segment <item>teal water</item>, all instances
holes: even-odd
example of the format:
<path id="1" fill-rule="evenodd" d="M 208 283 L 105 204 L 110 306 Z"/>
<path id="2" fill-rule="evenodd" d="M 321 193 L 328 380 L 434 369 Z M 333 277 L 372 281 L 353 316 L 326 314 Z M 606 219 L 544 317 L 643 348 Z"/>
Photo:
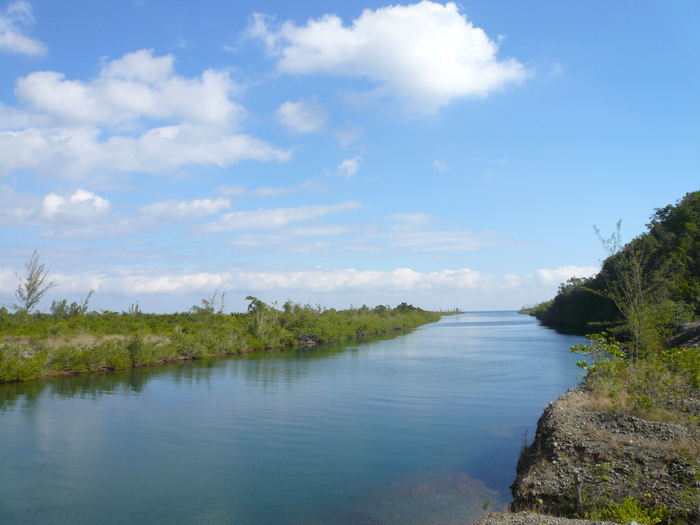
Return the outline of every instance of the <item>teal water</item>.
<path id="1" fill-rule="evenodd" d="M 26 384 L 0 385 L 0 524 L 15 524 L 340 524 L 402 524 L 467 523 L 481 516 L 484 499 L 495 508 L 508 502 L 517 459 L 526 429 L 531 439 L 542 408 L 576 383 L 578 370 L 568 348 L 583 339 L 540 327 L 532 317 L 508 312 L 486 312 L 449 317 L 392 339 L 298 351 L 261 353 L 114 373 L 65 378 Z"/>

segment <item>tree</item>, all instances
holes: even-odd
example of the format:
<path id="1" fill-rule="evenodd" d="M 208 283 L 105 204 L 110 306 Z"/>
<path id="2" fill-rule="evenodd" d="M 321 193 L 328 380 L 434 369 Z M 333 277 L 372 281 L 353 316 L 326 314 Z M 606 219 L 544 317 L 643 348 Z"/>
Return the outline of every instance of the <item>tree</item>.
<path id="1" fill-rule="evenodd" d="M 19 302 L 10 305 L 12 308 L 29 313 L 49 290 L 58 285 L 52 281 L 48 281 L 49 271 L 45 269 L 45 264 L 40 262 L 40 254 L 35 250 L 30 260 L 25 263 L 25 273 L 23 276 L 17 273 L 15 273 L 20 283 L 15 294 Z"/>
<path id="2" fill-rule="evenodd" d="M 650 263 L 649 249 L 645 244 L 645 238 L 635 239 L 627 245 L 623 247 L 621 235 L 621 221 L 617 222 L 616 231 L 607 239 L 603 238 L 599 229 L 594 226 L 596 234 L 609 255 L 601 271 L 608 286 L 604 295 L 612 299 L 624 318 L 631 335 L 631 354 L 633 359 L 647 355 L 652 348 L 660 343 L 659 329 L 658 302 L 655 294 L 663 285 L 667 268 L 663 266 L 659 268 Z"/>
<path id="3" fill-rule="evenodd" d="M 225 292 L 221 294 L 220 299 L 217 299 L 218 289 L 209 298 L 201 299 L 202 306 L 194 305 L 190 311 L 197 314 L 212 314 L 216 313 L 220 315 L 224 314 L 225 304 Z M 218 311 L 217 309 L 217 305 L 219 305 Z"/>

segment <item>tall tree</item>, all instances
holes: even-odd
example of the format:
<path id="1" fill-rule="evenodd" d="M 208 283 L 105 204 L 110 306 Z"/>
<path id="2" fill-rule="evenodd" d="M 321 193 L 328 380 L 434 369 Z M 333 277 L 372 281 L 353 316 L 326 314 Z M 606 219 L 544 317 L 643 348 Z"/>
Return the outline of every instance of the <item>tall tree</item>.
<path id="1" fill-rule="evenodd" d="M 10 306 L 20 311 L 24 311 L 28 313 L 35 307 L 46 293 L 58 284 L 52 281 L 48 281 L 49 275 L 49 271 L 45 269 L 45 264 L 41 262 L 39 253 L 35 250 L 30 260 L 25 263 L 25 273 L 22 275 L 15 273 L 19 281 L 18 287 L 15 293 L 19 303 L 14 303 Z"/>
<path id="2" fill-rule="evenodd" d="M 608 239 L 602 237 L 598 228 L 594 227 L 596 234 L 609 255 L 603 266 L 602 273 L 608 286 L 604 295 L 612 299 L 623 316 L 631 337 L 631 352 L 633 359 L 647 355 L 652 348 L 661 343 L 658 327 L 658 298 L 655 293 L 662 287 L 667 270 L 667 266 L 658 267 L 649 262 L 649 249 L 645 244 L 646 238 L 639 237 L 623 247 L 621 235 L 621 221 L 617 222 L 615 233 Z"/>

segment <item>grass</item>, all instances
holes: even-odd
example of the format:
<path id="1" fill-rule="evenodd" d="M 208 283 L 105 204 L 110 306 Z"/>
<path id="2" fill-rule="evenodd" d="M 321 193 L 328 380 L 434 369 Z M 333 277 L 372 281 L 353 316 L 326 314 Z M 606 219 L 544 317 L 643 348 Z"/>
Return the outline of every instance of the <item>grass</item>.
<path id="1" fill-rule="evenodd" d="M 589 394 L 585 409 L 611 412 L 636 416 L 647 420 L 679 424 L 690 427 L 697 427 L 700 414 L 700 348 L 679 348 L 660 352 L 655 356 L 634 362 L 627 360 L 613 359 L 601 362 L 587 377 L 584 385 Z"/>

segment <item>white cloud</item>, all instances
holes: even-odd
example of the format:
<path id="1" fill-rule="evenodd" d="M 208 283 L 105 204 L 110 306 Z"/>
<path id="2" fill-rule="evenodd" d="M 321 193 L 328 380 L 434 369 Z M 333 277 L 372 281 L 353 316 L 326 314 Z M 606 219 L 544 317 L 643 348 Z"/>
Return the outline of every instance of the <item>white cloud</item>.
<path id="1" fill-rule="evenodd" d="M 363 206 L 357 201 L 347 201 L 342 203 L 330 205 L 314 205 L 291 208 L 262 209 L 255 211 L 243 211 L 224 214 L 219 219 L 201 228 L 207 231 L 215 232 L 222 231 L 236 231 L 250 229 L 271 229 L 280 228 L 294 222 L 314 220 L 332 214 L 343 213 L 359 209 Z"/>
<path id="2" fill-rule="evenodd" d="M 33 111 L 53 116 L 59 123 L 72 125 L 93 124 L 112 126 L 132 126 L 139 118 L 158 119 L 173 119 L 193 124 L 212 126 L 227 126 L 237 124 L 245 114 L 244 108 L 231 100 L 230 96 L 239 90 L 226 71 L 206 70 L 199 78 L 186 78 L 175 74 L 173 55 L 154 57 L 153 50 L 140 50 L 126 55 L 105 65 L 97 78 L 87 82 L 76 80 L 66 80 L 62 73 L 47 71 L 36 72 L 17 80 L 15 94 L 21 102 Z"/>
<path id="3" fill-rule="evenodd" d="M 298 74 L 323 73 L 367 78 L 397 93 L 414 112 L 431 113 L 456 98 L 468 96 L 484 97 L 508 84 L 522 82 L 530 73 L 515 59 L 497 60 L 498 45 L 460 13 L 455 3 L 442 4 L 425 0 L 409 6 L 396 5 L 373 10 L 367 9 L 347 27 L 337 15 L 327 14 L 318 19 L 310 19 L 304 27 L 288 21 L 272 29 L 269 17 L 256 13 L 248 29 L 248 35 L 263 40 L 270 54 L 279 57 L 276 68 L 281 72 Z"/>
<path id="4" fill-rule="evenodd" d="M 18 0 L 8 5 L 4 13 L 0 13 L 0 50 L 3 51 L 31 56 L 37 55 L 42 56 L 46 54 L 48 50 L 46 44 L 31 38 L 23 34 L 22 27 L 33 24 L 34 19 L 30 2 L 26 0 Z"/>
<path id="5" fill-rule="evenodd" d="M 46 129 L 30 128 L 25 130 L 0 132 L 0 175 L 5 175 L 21 169 L 36 169 L 46 174 L 59 175 L 67 179 L 82 180 L 91 172 L 99 171 L 103 173 L 126 172 L 167 173 L 181 167 L 195 164 L 225 167 L 242 160 L 276 161 L 283 162 L 291 158 L 291 153 L 275 149 L 264 141 L 244 134 L 220 134 L 202 127 L 188 126 L 184 124 L 151 129 L 138 137 L 113 136 L 105 141 L 100 141 L 100 129 L 93 126 L 84 126 L 76 128 L 52 128 Z"/>
<path id="6" fill-rule="evenodd" d="M 303 189 L 303 185 L 299 187 L 264 187 L 256 189 L 251 191 L 250 194 L 256 197 L 271 198 L 283 195 L 295 193 L 300 191 Z"/>
<path id="7" fill-rule="evenodd" d="M 480 232 L 469 230 L 448 231 L 430 230 L 422 231 L 395 231 L 386 236 L 388 246 L 394 249 L 401 249 L 426 253 L 431 252 L 460 251 L 467 251 L 476 250 L 496 243 L 495 235 L 490 232 Z"/>
<path id="8" fill-rule="evenodd" d="M 241 231 L 247 229 L 282 229 L 268 234 L 248 234 L 231 237 L 229 244 L 250 248 L 275 247 L 277 251 L 299 252 L 300 236 L 309 239 L 305 249 L 310 249 L 316 241 L 324 252 L 343 253 L 377 253 L 382 252 L 418 254 L 433 257 L 449 252 L 471 251 L 503 243 L 498 232 L 464 229 L 442 230 L 436 225 L 437 217 L 421 213 L 401 213 L 385 217 L 394 223 L 387 228 L 380 225 L 344 226 L 314 224 L 310 226 L 292 228 L 287 226 L 294 222 L 302 220 L 316 220 L 330 212 L 334 213 L 359 208 L 359 203 L 342 203 L 340 207 L 306 207 L 231 213 L 223 215 L 216 221 L 200 228 L 209 231 Z"/>
<path id="9" fill-rule="evenodd" d="M 449 170 L 449 166 L 445 163 L 442 162 L 438 160 L 435 160 L 433 164 L 438 171 L 443 172 L 447 171 Z"/>
<path id="10" fill-rule="evenodd" d="M 570 266 L 561 267 L 554 269 L 540 269 L 531 274 L 519 275 L 508 274 L 502 277 L 499 286 L 501 289 L 508 290 L 535 291 L 547 298 L 553 297 L 557 292 L 559 285 L 572 277 L 578 277 L 583 278 L 592 276 L 601 271 L 599 267 L 586 266 L 584 267 L 569 265 Z"/>
<path id="11" fill-rule="evenodd" d="M 593 276 L 599 272 L 601 268 L 591 266 L 581 267 L 571 265 L 562 267 L 553 270 L 545 269 L 538 270 L 534 275 L 536 281 L 544 286 L 557 286 L 572 277 L 584 278 Z"/>
<path id="12" fill-rule="evenodd" d="M 230 293 L 232 300 L 236 301 L 236 294 L 243 296 L 251 293 L 267 301 L 282 301 L 288 298 L 337 307 L 347 307 L 351 301 L 359 301 L 371 305 L 406 301 L 425 308 L 453 307 L 458 306 L 469 309 L 493 309 L 516 308 L 553 297 L 558 284 L 553 281 L 546 285 L 535 276 L 540 272 L 569 276 L 570 270 L 580 275 L 590 268 L 569 266 L 552 270 L 541 270 L 533 274 L 496 276 L 466 268 L 422 272 L 408 268 L 398 268 L 386 271 L 349 268 L 233 268 L 218 272 L 198 272 L 176 271 L 163 267 L 115 267 L 102 269 L 100 274 L 90 271 L 83 273 L 52 271 L 52 278 L 61 285 L 61 290 L 82 293 L 91 288 L 97 290 L 93 303 L 98 307 L 101 298 L 107 296 L 138 298 L 143 304 L 153 300 L 149 295 L 168 294 L 168 302 L 162 304 L 160 311 L 171 311 L 180 303 L 186 310 L 191 304 L 198 303 L 202 294 L 211 294 L 213 290 Z M 9 300 L 17 285 L 15 274 L 9 268 L 0 268 L 0 292 Z M 115 308 L 125 308 L 121 302 Z"/>
<path id="13" fill-rule="evenodd" d="M 552 65 L 552 66 L 549 73 L 549 78 L 552 79 L 558 77 L 564 73 L 563 67 L 560 63 L 556 63 Z"/>
<path id="14" fill-rule="evenodd" d="M 72 195 L 67 196 L 51 193 L 45 196 L 38 202 L 31 196 L 14 194 L 9 188 L 4 188 L 0 196 L 0 224 L 11 226 L 35 226 L 70 227 L 92 225 L 103 220 L 111 214 L 112 206 L 109 201 L 89 191 L 81 189 L 76 190 Z"/>
<path id="15" fill-rule="evenodd" d="M 286 102 L 281 105 L 276 112 L 279 119 L 282 124 L 291 130 L 297 133 L 318 133 L 323 131 L 328 120 L 329 113 L 327 108 L 318 104 L 314 101 L 302 101 L 296 102 Z"/>
<path id="16" fill-rule="evenodd" d="M 351 144 L 358 141 L 362 138 L 363 134 L 363 129 L 359 126 L 352 124 L 346 124 L 346 125 L 336 130 L 333 134 L 341 146 L 341 147 L 346 148 Z"/>
<path id="17" fill-rule="evenodd" d="M 41 200 L 33 195 L 15 193 L 11 188 L 4 186 L 0 189 L 0 226 L 20 226 L 27 225 L 29 217 L 33 215 L 35 211 L 40 205 Z"/>
<path id="18" fill-rule="evenodd" d="M 218 188 L 217 192 L 222 195 L 232 197 L 238 197 L 246 195 L 247 189 L 243 186 L 238 185 L 234 186 L 230 185 L 223 185 Z"/>
<path id="19" fill-rule="evenodd" d="M 102 175 L 118 172 L 166 173 L 192 165 L 215 165 L 223 168 L 244 159 L 283 162 L 291 158 L 291 152 L 278 150 L 262 140 L 235 132 L 246 111 L 230 98 L 240 91 L 225 71 L 207 70 L 200 77 L 186 78 L 175 74 L 173 55 L 154 57 L 152 50 L 141 50 L 107 63 L 96 78 L 88 82 L 65 79 L 62 73 L 46 71 L 33 73 L 17 81 L 15 93 L 26 109 L 22 111 L 0 105 L 0 165 L 0 176 L 22 169 L 38 170 L 44 174 L 79 180 L 97 171 Z"/>
<path id="20" fill-rule="evenodd" d="M 492 280 L 491 276 L 468 269 L 444 270 L 438 272 L 422 273 L 406 268 L 400 268 L 390 271 L 343 269 L 318 269 L 301 270 L 260 270 L 238 269 L 220 273 L 177 274 L 160 271 L 129 275 L 105 275 L 98 279 L 92 278 L 93 285 L 98 292 L 122 292 L 128 295 L 143 293 L 167 293 L 206 292 L 216 289 L 227 292 L 236 290 L 269 291 L 303 290 L 322 293 L 342 291 L 382 291 L 435 290 L 452 289 L 469 290 Z"/>
<path id="21" fill-rule="evenodd" d="M 46 127 L 52 124 L 50 116 L 38 114 L 6 106 L 0 103 L 0 131 L 11 130 L 17 130 L 32 127 Z"/>
<path id="22" fill-rule="evenodd" d="M 406 268 L 401 268 L 390 271 L 343 269 L 322 269 L 298 271 L 242 271 L 231 276 L 237 287 L 245 289 L 250 288 L 260 290 L 291 289 L 310 290 L 316 292 L 331 292 L 355 290 L 376 292 L 382 290 L 398 291 L 435 289 L 446 287 L 464 289 L 472 289 L 481 281 L 489 277 L 469 269 L 451 270 L 443 270 L 439 272 L 422 273 Z"/>
<path id="23" fill-rule="evenodd" d="M 333 250 L 334 246 L 328 241 L 322 241 L 302 242 L 308 237 L 335 237 L 353 233 L 354 228 L 346 226 L 331 226 L 315 225 L 307 227 L 286 228 L 283 233 L 276 233 L 265 235 L 247 234 L 234 237 L 228 241 L 230 245 L 247 248 L 280 247 L 286 251 L 307 253 L 313 251 L 327 252 Z"/>
<path id="24" fill-rule="evenodd" d="M 68 198 L 52 193 L 44 197 L 41 207 L 37 211 L 41 218 L 54 223 L 69 224 L 85 224 L 93 221 L 102 219 L 108 215 L 111 211 L 112 207 L 109 201 L 89 191 L 79 189 Z"/>
<path id="25" fill-rule="evenodd" d="M 240 197 L 249 196 L 265 198 L 271 198 L 283 195 L 291 194 L 320 187 L 318 183 L 312 179 L 310 179 L 295 187 L 263 187 L 252 190 L 249 190 L 243 186 L 238 186 L 224 185 L 215 190 L 222 195 L 232 197 Z"/>
<path id="26" fill-rule="evenodd" d="M 347 250 L 356 251 L 390 249 L 394 251 L 401 250 L 426 254 L 431 253 L 475 250 L 499 243 L 497 231 L 479 231 L 468 229 L 441 230 L 432 225 L 437 222 L 437 216 L 421 213 L 398 213 L 386 217 L 395 223 L 387 231 L 370 233 L 356 245 L 348 245 Z"/>
<path id="27" fill-rule="evenodd" d="M 341 162 L 337 169 L 335 173 L 336 176 L 343 176 L 349 178 L 353 176 L 359 171 L 360 165 L 361 157 L 357 156 L 350 159 L 346 159 Z"/>
<path id="28" fill-rule="evenodd" d="M 177 221 L 190 220 L 200 218 L 206 215 L 216 214 L 222 210 L 230 207 L 230 200 L 226 198 L 218 198 L 216 199 L 198 199 L 187 201 L 181 201 L 171 200 L 145 205 L 140 208 L 141 213 L 156 220 L 163 221 Z"/>

